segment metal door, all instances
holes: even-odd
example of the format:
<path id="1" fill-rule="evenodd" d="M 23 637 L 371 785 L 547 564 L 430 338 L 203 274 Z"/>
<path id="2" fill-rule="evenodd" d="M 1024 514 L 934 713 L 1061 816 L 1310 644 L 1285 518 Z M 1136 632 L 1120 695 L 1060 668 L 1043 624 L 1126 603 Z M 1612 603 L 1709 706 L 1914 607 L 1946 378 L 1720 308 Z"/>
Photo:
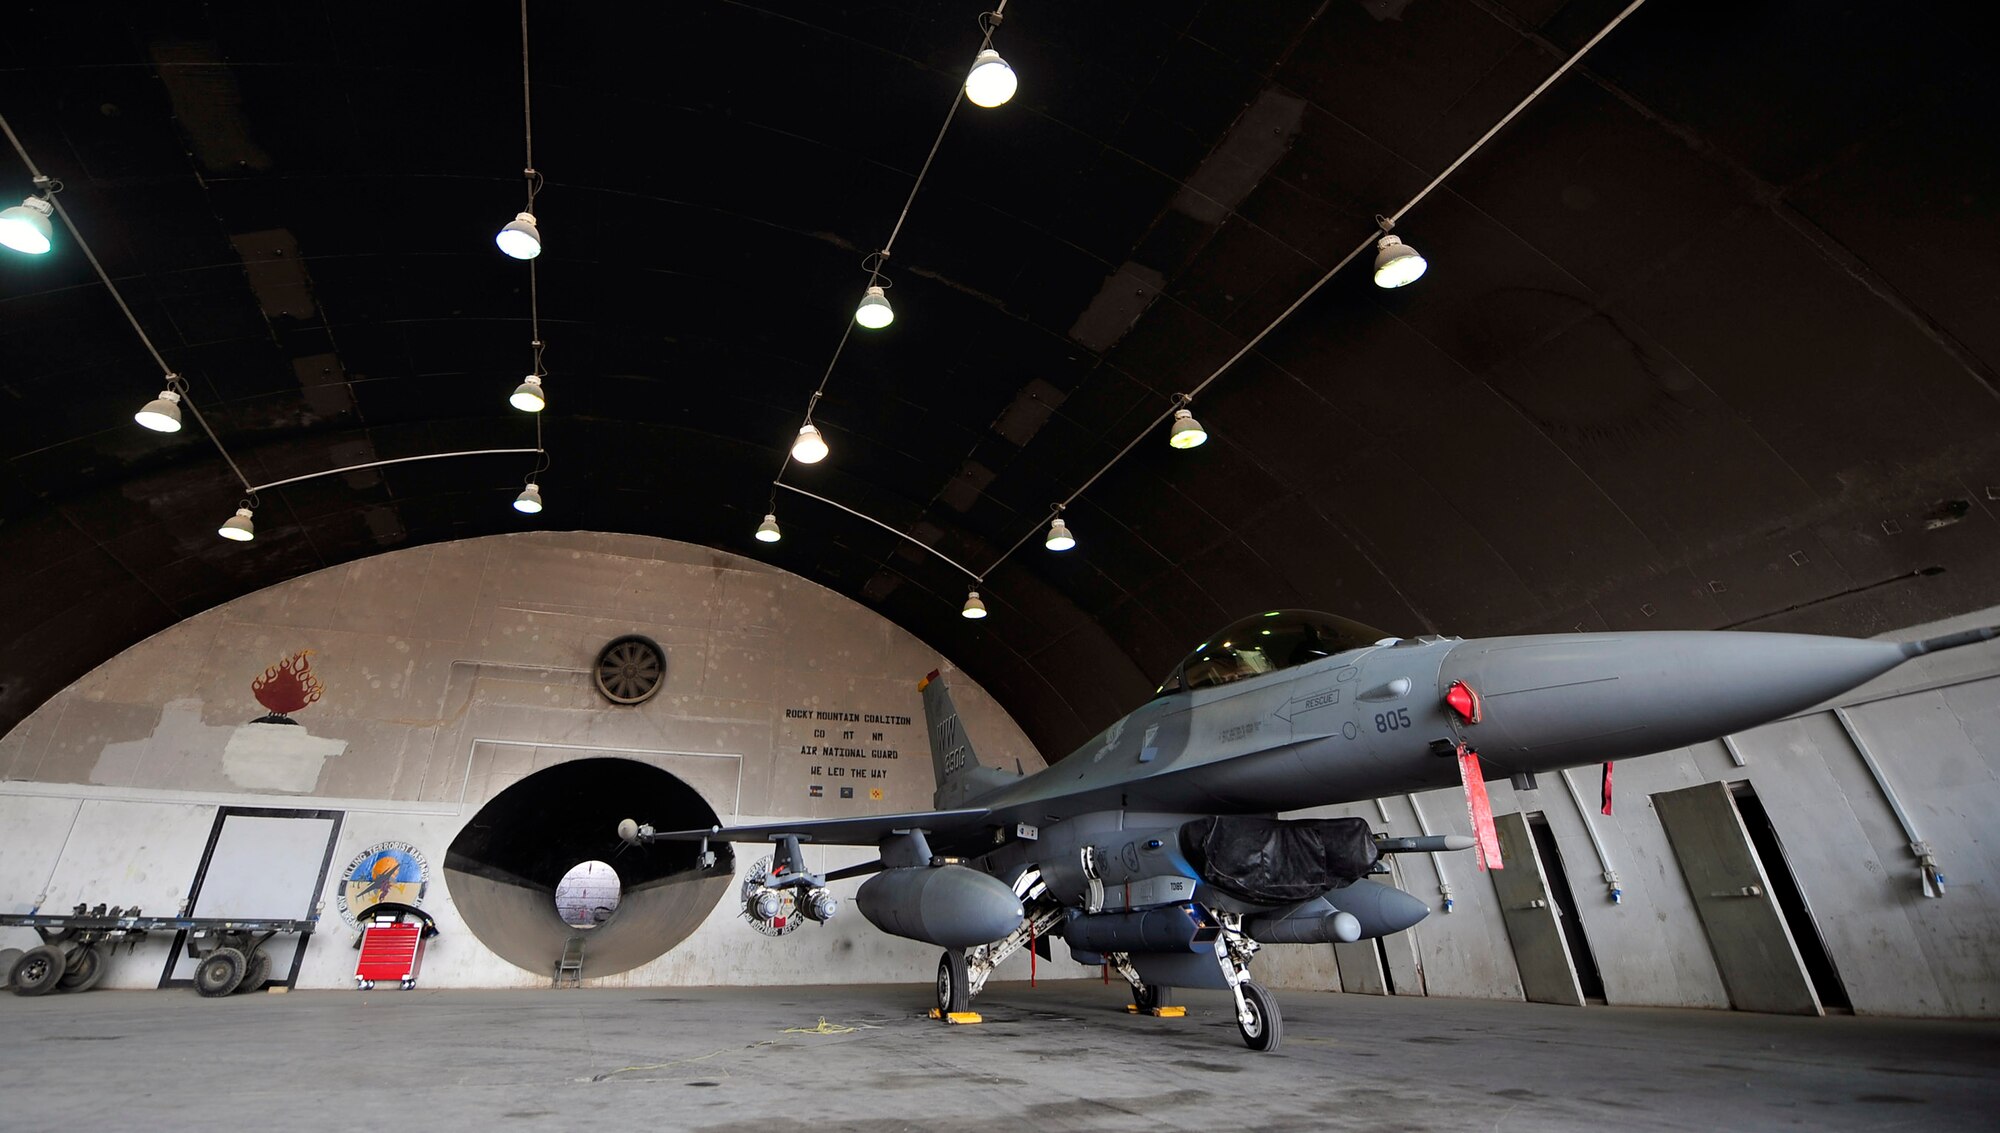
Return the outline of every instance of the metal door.
<path id="1" fill-rule="evenodd" d="M 1713 782 L 1651 796 L 1704 927 L 1717 968 L 1734 1007 L 1745 1011 L 1820 1015 L 1823 1011 L 1726 783 Z"/>
<path id="2" fill-rule="evenodd" d="M 1388 987 L 1383 975 L 1379 952 L 1373 939 L 1346 943 L 1336 942 L 1333 946 L 1336 956 L 1342 991 L 1352 993 L 1387 995 Z"/>
<path id="3" fill-rule="evenodd" d="M 1505 868 L 1490 872 L 1517 963 L 1525 998 L 1529 1001 L 1580 1006 L 1585 1002 L 1556 908 L 1530 832 L 1523 814 L 1514 813 L 1494 816 Z"/>

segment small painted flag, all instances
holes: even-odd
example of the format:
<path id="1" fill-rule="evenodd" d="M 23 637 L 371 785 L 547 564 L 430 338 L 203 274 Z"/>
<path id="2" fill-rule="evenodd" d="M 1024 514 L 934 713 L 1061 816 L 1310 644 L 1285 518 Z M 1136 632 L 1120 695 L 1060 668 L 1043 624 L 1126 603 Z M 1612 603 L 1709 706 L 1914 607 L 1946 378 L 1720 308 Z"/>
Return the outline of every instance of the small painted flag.
<path id="1" fill-rule="evenodd" d="M 809 797 L 818 798 L 823 796 L 823 786 L 819 784 L 813 784 L 809 786 Z"/>
<path id="2" fill-rule="evenodd" d="M 852 799 L 854 796 L 854 787 L 844 786 L 839 789 L 839 797 L 843 799 Z"/>
<path id="3" fill-rule="evenodd" d="M 884 795 L 883 790 L 879 788 L 873 788 L 870 792 L 870 799 L 877 801 L 883 800 Z"/>

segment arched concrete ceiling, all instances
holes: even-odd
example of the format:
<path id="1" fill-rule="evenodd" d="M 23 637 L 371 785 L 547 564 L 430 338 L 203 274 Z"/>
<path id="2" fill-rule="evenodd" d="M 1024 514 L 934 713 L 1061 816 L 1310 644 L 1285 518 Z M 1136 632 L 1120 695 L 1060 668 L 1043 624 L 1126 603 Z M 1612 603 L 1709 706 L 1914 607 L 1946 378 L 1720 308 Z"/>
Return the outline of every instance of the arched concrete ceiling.
<path id="1" fill-rule="evenodd" d="M 67 239 L 47 258 L 0 257 L 1 555 L 11 598 L 0 618 L 0 727 L 139 637 L 231 597 L 328 564 L 397 547 L 542 525 L 658 534 L 756 554 L 870 604 L 965 665 L 1055 755 L 1131 705 L 1205 631 L 1259 606 L 1321 606 L 1400 632 L 1749 626 L 1863 633 L 2000 601 L 2000 447 L 1996 83 L 1965 7 L 1841 2 L 1649 3 L 1400 226 L 1434 265 L 1419 285 L 1382 293 L 1357 264 L 1304 306 L 1197 404 L 1215 441 L 1184 454 L 1148 438 L 1070 510 L 1081 547 L 1059 558 L 1032 543 L 989 577 L 985 623 L 957 617 L 966 580 L 892 536 L 811 501 L 781 497 L 782 544 L 751 542 L 783 452 L 864 283 L 857 261 L 884 241 L 977 41 L 975 3 L 538 5 L 533 36 L 550 398 L 548 511 L 529 521 L 506 506 L 527 467 L 519 457 L 427 462 L 267 492 L 250 546 L 214 537 L 240 492 L 196 429 L 163 439 L 129 423 L 159 374 Z M 895 326 L 850 342 L 817 415 L 835 455 L 788 477 L 982 568 L 1355 245 L 1622 6 L 1607 0 L 1406 0 L 1093 4 L 1017 0 L 997 40 L 1023 84 L 1002 111 L 961 111 L 895 249 Z M 419 452 L 532 444 L 533 428 L 503 400 L 528 363 L 527 271 L 490 244 L 521 198 L 518 27 L 510 5 L 218 3 L 56 5 L 18 14 L 0 47 L 0 109 L 65 192 L 62 199 L 253 481 Z M 0 181 L 25 195 L 27 175 L 5 156 Z"/>

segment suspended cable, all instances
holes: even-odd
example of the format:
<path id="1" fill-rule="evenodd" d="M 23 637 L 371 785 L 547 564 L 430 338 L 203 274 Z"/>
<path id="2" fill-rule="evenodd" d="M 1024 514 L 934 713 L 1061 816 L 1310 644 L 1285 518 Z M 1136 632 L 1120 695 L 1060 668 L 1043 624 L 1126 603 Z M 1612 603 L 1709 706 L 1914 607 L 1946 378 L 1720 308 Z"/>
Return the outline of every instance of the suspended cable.
<path id="1" fill-rule="evenodd" d="M 857 324 L 869 329 L 885 328 L 894 318 L 883 290 L 893 284 L 883 276 L 883 269 L 959 109 L 967 94 L 965 82 L 961 82 L 888 236 L 881 248 L 862 259 L 868 279 L 864 296 L 854 316 L 846 321 L 842 334 L 818 384 L 810 395 L 798 436 L 783 457 L 773 482 L 774 488 L 784 486 L 782 479 L 793 463 L 816 463 L 827 455 L 828 445 L 815 423 L 814 414 L 823 397 L 832 374 Z M 994 30 L 1003 22 L 1006 0 L 1001 0 L 994 10 L 978 17 L 983 38 L 974 65 L 986 62 L 984 56 L 990 53 Z"/>
<path id="2" fill-rule="evenodd" d="M 1186 393 L 1176 394 L 1169 408 L 1151 420 L 1138 435 L 1052 510 L 1049 515 L 1012 544 L 985 569 L 989 574 L 1047 525 L 1144 440 L 1247 355 L 1356 258 L 1377 245 L 1394 224 L 1411 211 L 1619 25 L 1642 6 L 1645 0 L 1633 0 L 1401 207 L 1385 217 L 1376 217 L 1379 232 L 1372 234 L 1333 265 L 1318 280 L 1218 367 Z"/>

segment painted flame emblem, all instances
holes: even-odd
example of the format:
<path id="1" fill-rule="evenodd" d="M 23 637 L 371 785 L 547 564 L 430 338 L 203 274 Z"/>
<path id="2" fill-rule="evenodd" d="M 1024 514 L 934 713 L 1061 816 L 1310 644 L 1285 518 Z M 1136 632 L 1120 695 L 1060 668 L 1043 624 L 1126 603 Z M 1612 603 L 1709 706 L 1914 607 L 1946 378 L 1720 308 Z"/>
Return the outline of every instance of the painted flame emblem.
<path id="1" fill-rule="evenodd" d="M 301 709 L 319 700 L 324 692 L 324 685 L 311 671 L 309 658 L 315 651 L 303 649 L 266 669 L 261 677 L 253 680 L 251 688 L 256 699 L 272 713 L 281 716 Z"/>

